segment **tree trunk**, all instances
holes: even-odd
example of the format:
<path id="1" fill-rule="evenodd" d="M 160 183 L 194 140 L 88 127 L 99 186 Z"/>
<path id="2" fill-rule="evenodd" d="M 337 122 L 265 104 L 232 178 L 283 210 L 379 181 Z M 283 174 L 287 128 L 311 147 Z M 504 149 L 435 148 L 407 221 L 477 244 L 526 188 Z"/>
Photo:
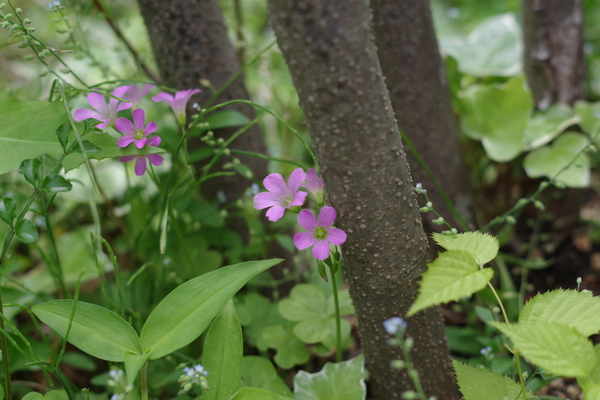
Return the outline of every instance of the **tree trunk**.
<path id="1" fill-rule="evenodd" d="M 166 85 L 178 89 L 199 88 L 201 79 L 208 80 L 214 88 L 219 88 L 241 68 L 234 49 L 229 41 L 221 10 L 217 0 L 138 0 L 140 7 L 150 38 L 160 73 Z M 210 198 L 218 188 L 223 190 L 229 202 L 236 200 L 250 184 L 250 180 L 239 175 L 216 180 L 214 185 L 209 184 L 208 194 Z M 260 129 L 256 125 L 233 142 L 231 148 L 266 154 L 266 147 Z M 234 82 L 215 102 L 220 103 L 235 99 L 250 99 L 241 77 Z M 266 161 L 257 158 L 240 156 L 240 160 L 250 168 L 259 180 L 267 174 Z M 255 112 L 250 106 L 238 104 L 229 106 L 251 118 L 255 118 Z M 213 93 L 209 88 L 202 88 L 202 92 L 193 99 L 203 106 Z M 214 133 L 220 137 L 229 137 L 236 129 L 224 129 Z M 190 151 L 201 147 L 202 141 L 192 139 L 189 144 Z"/>
<path id="2" fill-rule="evenodd" d="M 446 76 L 446 71 L 439 52 L 428 0 L 372 0 L 373 16 L 373 24 L 378 55 L 399 127 L 409 138 L 437 181 L 464 219 L 470 220 L 471 206 L 467 174 L 462 161 L 456 118 L 452 109 L 451 98 Z M 412 153 L 407 150 L 407 157 L 412 170 L 414 181 L 423 183 L 436 210 L 456 227 L 460 227 L 444 201 L 442 196 Z M 432 224 L 429 218 L 426 226 L 430 231 L 439 231 L 447 227 Z"/>
<path id="3" fill-rule="evenodd" d="M 575 100 L 584 98 L 584 84 L 585 68 L 583 50 L 583 17 L 581 0 L 522 0 L 524 39 L 525 44 L 524 59 L 524 66 L 529 86 L 533 94 L 536 108 L 542 110 L 554 103 L 561 103 L 572 104 Z"/>
<path id="4" fill-rule="evenodd" d="M 424 233 L 406 159 L 379 64 L 369 25 L 370 16 L 366 1 L 325 2 L 318 0 L 272 0 L 270 4 L 271 21 L 292 76 L 316 151 L 331 203 L 338 212 L 338 226 L 348 232 L 348 239 L 343 247 L 345 272 L 358 319 L 358 326 L 367 367 L 371 374 L 370 386 L 373 399 L 400 399 L 403 391 L 411 389 L 412 385 L 405 372 L 392 369 L 389 362 L 401 358 L 400 352 L 385 343 L 389 337 L 382 326 L 383 321 L 395 315 L 403 316 L 417 295 L 419 275 L 424 271 L 427 258 L 427 239 Z M 408 334 L 415 339 L 415 347 L 411 354 L 422 379 L 427 395 L 443 399 L 455 399 L 457 395 L 442 319 L 438 309 L 431 308 L 408 320 Z"/>

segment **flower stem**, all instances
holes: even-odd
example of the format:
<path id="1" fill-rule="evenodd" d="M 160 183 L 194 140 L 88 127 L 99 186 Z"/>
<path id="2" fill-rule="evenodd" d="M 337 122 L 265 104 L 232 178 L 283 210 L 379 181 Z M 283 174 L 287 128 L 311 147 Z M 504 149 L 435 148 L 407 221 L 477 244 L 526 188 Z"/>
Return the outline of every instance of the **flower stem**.
<path id="1" fill-rule="evenodd" d="M 147 371 L 148 361 L 145 361 L 140 371 L 140 378 L 141 396 L 141 400 L 148 400 L 148 388 Z"/>
<path id="2" fill-rule="evenodd" d="M 516 349 L 513 354 L 514 354 L 519 376 L 519 381 L 521 386 L 523 399 L 527 399 L 527 392 L 523 378 L 523 375 L 520 360 L 520 352 Z"/>
<path id="3" fill-rule="evenodd" d="M 336 362 L 341 362 L 342 360 L 341 330 L 341 320 L 337 285 L 335 273 L 332 267 L 329 267 L 330 272 L 331 276 L 331 281 L 333 292 L 334 304 L 336 320 Z"/>

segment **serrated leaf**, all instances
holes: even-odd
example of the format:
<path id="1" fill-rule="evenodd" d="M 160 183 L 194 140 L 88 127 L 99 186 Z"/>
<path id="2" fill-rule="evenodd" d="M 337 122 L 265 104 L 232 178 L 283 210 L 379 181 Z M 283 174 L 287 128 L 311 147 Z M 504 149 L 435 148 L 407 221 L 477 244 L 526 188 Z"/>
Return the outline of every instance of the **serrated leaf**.
<path id="1" fill-rule="evenodd" d="M 69 181 L 62 176 L 57 174 L 50 174 L 44 178 L 44 180 L 42 183 L 41 189 L 53 193 L 66 192 L 72 190 L 73 186 Z"/>
<path id="2" fill-rule="evenodd" d="M 55 133 L 64 151 L 68 150 L 67 149 L 68 139 L 69 135 L 73 132 L 73 128 L 69 122 L 66 122 L 62 124 L 56 129 Z"/>
<path id="3" fill-rule="evenodd" d="M 509 324 L 497 322 L 489 322 L 489 324 L 497 328 L 511 340 L 515 348 L 519 350 L 524 357 L 541 368 L 554 374 L 572 377 L 586 377 L 592 372 L 596 364 L 593 345 L 586 337 L 573 327 L 553 323 L 531 322 L 527 323 Z"/>
<path id="4" fill-rule="evenodd" d="M 408 317 L 424 309 L 434 305 L 460 299 L 462 297 L 470 296 L 474 293 L 484 288 L 491 279 L 493 275 L 493 271 L 489 268 L 483 269 L 479 269 L 478 263 L 470 253 L 460 250 L 450 250 L 440 254 L 436 260 L 429 264 L 427 270 L 423 273 L 420 285 L 419 295 L 409 310 L 406 315 Z"/>
<path id="5" fill-rule="evenodd" d="M 576 124 L 581 120 L 578 116 L 573 114 L 570 108 L 563 104 L 554 104 L 545 110 L 536 112 L 530 120 L 528 121 L 523 140 L 524 150 L 529 150 L 537 148 L 550 142 L 568 127 Z"/>
<path id="6" fill-rule="evenodd" d="M 511 378 L 489 370 L 482 367 L 473 367 L 453 359 L 453 365 L 460 391 L 463 395 L 465 400 L 503 400 L 507 399 L 516 400 L 523 399 L 522 394 L 521 386 Z M 533 394 L 529 391 L 526 398 L 533 398 Z"/>
<path id="7" fill-rule="evenodd" d="M 249 386 L 266 390 L 273 392 L 288 398 L 293 398 L 292 392 L 287 385 L 278 374 L 270 360 L 263 357 L 255 356 L 247 356 L 243 358 L 242 365 L 242 377 L 241 386 Z"/>
<path id="8" fill-rule="evenodd" d="M 482 233 L 477 231 L 478 232 L 469 232 L 452 235 L 444 235 L 436 233 L 433 234 L 433 238 L 437 244 L 447 250 L 461 250 L 467 252 L 472 255 L 480 266 L 484 265 L 494 259 L 498 253 L 499 245 L 497 238 L 491 235 Z"/>
<path id="9" fill-rule="evenodd" d="M 55 134 L 56 128 L 67 120 L 67 116 L 65 108 L 62 104 L 58 103 L 21 101 L 16 99 L 2 99 L 0 103 L 0 118 L 3 122 L 0 134 L 0 147 L 2 151 L 2 157 L 0 157 L 0 175 L 12 170 L 18 169 L 22 160 L 35 158 L 43 154 L 47 154 L 55 158 L 59 156 L 63 150 Z"/>
<path id="10" fill-rule="evenodd" d="M 590 292 L 582 292 L 574 290 L 565 290 L 560 289 L 537 295 L 528 301 L 523 307 L 519 316 L 519 323 L 542 322 L 555 323 L 570 326 L 576 329 L 584 336 L 589 336 L 600 332 L 600 298 L 596 297 Z"/>
<path id="11" fill-rule="evenodd" d="M 580 188 L 588 186 L 590 182 L 590 159 L 582 150 L 589 144 L 589 140 L 583 135 L 573 132 L 566 132 L 556 139 L 552 144 L 541 147 L 529 153 L 525 158 L 523 164 L 525 170 L 528 176 L 534 178 L 541 177 L 556 178 L 556 180 L 570 187 Z M 559 172 L 574 160 L 576 160 L 567 168 L 563 172 Z"/>
<path id="12" fill-rule="evenodd" d="M 578 383 L 582 389 L 586 399 L 598 399 L 600 395 L 600 345 L 596 345 L 594 348 L 594 355 L 596 359 L 596 364 L 594 368 L 591 372 L 587 377 L 582 377 L 576 379 Z"/>
<path id="13" fill-rule="evenodd" d="M 23 175 L 27 182 L 35 187 L 37 183 L 38 175 L 41 164 L 40 160 L 36 158 L 30 159 L 23 160 L 19 166 L 19 172 Z"/>
<path id="14" fill-rule="evenodd" d="M 140 342 L 145 352 L 148 348 L 150 355 L 149 360 L 157 359 L 183 347 L 190 343 L 202 334 L 212 320 L 241 287 L 257 274 L 279 263 L 279 259 L 246 262 L 226 267 L 205 274 L 186 282 L 175 289 L 164 298 L 151 313 L 143 327 L 140 334 Z"/>
<path id="15" fill-rule="evenodd" d="M 64 338 L 69 328 L 69 323 L 74 306 L 75 309 L 68 337 L 68 341 L 83 351 L 99 359 L 116 362 L 124 362 L 126 352 L 141 354 L 138 336 L 132 326 L 122 318 L 108 309 L 94 304 L 71 300 L 54 300 L 49 302 L 36 305 L 32 307 L 33 313 L 42 321 Z"/>
<path id="16" fill-rule="evenodd" d="M 26 219 L 22 219 L 16 224 L 15 231 L 16 235 L 19 240 L 25 243 L 32 243 L 36 241 L 39 237 L 37 229 L 35 225 L 30 221 Z"/>
<path id="17" fill-rule="evenodd" d="M 524 131 L 527 125 L 532 104 L 531 94 L 524 86 L 524 81 L 522 76 L 510 80 L 504 85 L 493 85 L 475 84 L 458 93 L 459 104 L 462 110 L 461 129 L 470 138 L 481 141 L 487 155 L 493 160 L 499 162 L 505 162 L 513 159 L 522 152 Z"/>
<path id="18" fill-rule="evenodd" d="M 86 139 L 85 139 L 83 140 L 82 141 L 83 147 L 83 151 L 86 153 L 98 153 L 102 151 L 102 149 L 101 148 L 90 141 Z M 77 143 L 76 142 L 71 150 L 73 152 L 82 152 L 80 148 L 80 146 L 78 142 Z"/>
<path id="19" fill-rule="evenodd" d="M 0 218 L 5 222 L 11 226 L 14 219 L 16 215 L 17 203 L 11 198 L 5 197 L 0 200 Z"/>
<path id="20" fill-rule="evenodd" d="M 299 371 L 294 378 L 294 393 L 297 400 L 313 400 L 317 399 L 328 400 L 364 400 L 366 396 L 364 357 L 361 355 L 350 360 L 339 363 L 327 362 L 321 371 L 313 374 L 303 371 Z"/>

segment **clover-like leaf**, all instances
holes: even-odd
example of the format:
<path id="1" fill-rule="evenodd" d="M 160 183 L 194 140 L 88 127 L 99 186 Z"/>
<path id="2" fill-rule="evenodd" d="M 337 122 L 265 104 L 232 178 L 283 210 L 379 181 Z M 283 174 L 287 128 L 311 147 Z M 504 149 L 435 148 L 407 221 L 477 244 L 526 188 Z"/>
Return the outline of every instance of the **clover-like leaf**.
<path id="1" fill-rule="evenodd" d="M 548 143 L 554 139 L 568 127 L 577 124 L 580 120 L 580 116 L 574 115 L 569 107 L 563 104 L 554 104 L 545 110 L 536 112 L 528 122 L 525 131 L 523 141 L 524 150 L 534 149 Z"/>
<path id="2" fill-rule="evenodd" d="M 327 363 L 320 372 L 314 373 L 310 373 L 300 370 L 294 378 L 294 393 L 297 400 L 312 400 L 316 399 L 339 400 L 364 400 L 366 396 L 364 357 L 360 355 L 350 360 L 339 363 Z"/>
<path id="3" fill-rule="evenodd" d="M 286 369 L 290 369 L 297 365 L 301 365 L 305 363 L 309 360 L 310 354 L 306 348 L 304 343 L 298 339 L 291 329 L 285 326 L 279 325 L 274 325 L 264 329 L 257 341 L 258 350 L 265 351 L 270 348 L 276 351 L 274 358 L 275 363 L 281 368 Z"/>

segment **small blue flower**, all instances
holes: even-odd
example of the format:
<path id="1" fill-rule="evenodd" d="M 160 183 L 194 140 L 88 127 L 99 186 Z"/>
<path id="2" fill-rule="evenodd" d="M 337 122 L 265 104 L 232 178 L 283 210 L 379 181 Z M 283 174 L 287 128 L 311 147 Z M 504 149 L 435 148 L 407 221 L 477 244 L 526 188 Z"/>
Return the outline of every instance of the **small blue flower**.
<path id="1" fill-rule="evenodd" d="M 402 318 L 398 317 L 393 317 L 383 322 L 385 323 L 383 323 L 385 329 L 390 335 L 395 334 L 399 331 L 401 332 L 401 333 L 405 331 L 407 327 L 407 324 Z"/>

